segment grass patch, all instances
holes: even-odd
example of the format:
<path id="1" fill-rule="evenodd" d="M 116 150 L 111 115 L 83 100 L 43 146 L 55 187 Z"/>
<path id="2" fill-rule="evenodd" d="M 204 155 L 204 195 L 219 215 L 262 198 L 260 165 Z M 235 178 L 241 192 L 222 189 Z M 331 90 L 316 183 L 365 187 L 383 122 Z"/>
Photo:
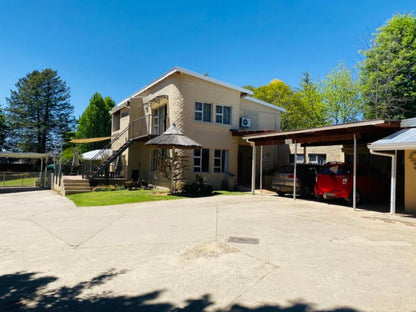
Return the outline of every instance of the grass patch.
<path id="1" fill-rule="evenodd" d="M 5 181 L 1 181 L 0 179 L 0 186 L 3 187 L 13 187 L 28 186 L 33 187 L 36 180 L 37 182 L 38 178 L 37 177 L 35 178 L 22 178 L 11 180 Z"/>
<path id="2" fill-rule="evenodd" d="M 152 201 L 169 200 L 184 198 L 183 197 L 172 195 L 168 195 L 168 192 L 163 192 L 155 190 L 138 190 L 134 191 L 122 190 L 117 191 L 109 191 L 93 192 L 73 194 L 66 196 L 70 199 L 79 207 L 84 206 L 100 206 L 142 202 Z"/>
<path id="3" fill-rule="evenodd" d="M 245 195 L 252 194 L 249 192 L 232 191 L 222 190 L 216 190 L 212 193 L 215 195 Z"/>

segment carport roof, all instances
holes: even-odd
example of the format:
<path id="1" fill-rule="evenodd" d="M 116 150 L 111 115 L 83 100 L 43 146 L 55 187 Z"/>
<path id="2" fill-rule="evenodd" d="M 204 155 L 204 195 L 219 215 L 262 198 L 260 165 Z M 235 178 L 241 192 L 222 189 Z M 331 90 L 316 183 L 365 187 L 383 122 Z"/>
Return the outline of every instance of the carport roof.
<path id="1" fill-rule="evenodd" d="M 50 155 L 48 154 L 43 153 L 17 152 L 16 153 L 10 152 L 1 152 L 0 154 L 0 158 L 29 158 L 38 159 L 45 158 L 43 159 L 50 157 Z"/>
<path id="2" fill-rule="evenodd" d="M 358 143 L 367 143 L 375 141 L 391 134 L 400 128 L 400 121 L 374 120 L 366 121 L 312 128 L 286 131 L 279 131 L 271 133 L 255 134 L 242 137 L 248 142 L 252 142 L 258 145 L 269 145 L 286 144 L 285 140 L 291 139 L 293 143 L 300 143 L 304 146 L 312 146 L 333 145 L 350 143 L 354 140 L 354 134 Z"/>
<path id="3" fill-rule="evenodd" d="M 397 150 L 401 150 L 416 149 L 416 128 L 411 128 L 407 129 L 403 129 L 386 137 L 376 141 L 368 145 L 368 148 L 372 150 L 378 151 Z"/>

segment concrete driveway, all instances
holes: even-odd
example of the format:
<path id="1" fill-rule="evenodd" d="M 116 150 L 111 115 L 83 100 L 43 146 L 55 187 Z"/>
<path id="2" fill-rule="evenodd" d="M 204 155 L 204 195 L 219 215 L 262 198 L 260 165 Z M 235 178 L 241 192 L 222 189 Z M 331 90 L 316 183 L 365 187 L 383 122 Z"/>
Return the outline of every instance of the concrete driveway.
<path id="1" fill-rule="evenodd" d="M 365 211 L 353 211 L 351 208 L 267 195 L 217 196 L 205 198 L 99 207 L 76 207 L 71 201 L 51 191 L 0 194 L 0 311 L 273 311 L 416 311 L 416 219 Z M 230 237 L 235 237 L 237 242 L 228 242 Z"/>

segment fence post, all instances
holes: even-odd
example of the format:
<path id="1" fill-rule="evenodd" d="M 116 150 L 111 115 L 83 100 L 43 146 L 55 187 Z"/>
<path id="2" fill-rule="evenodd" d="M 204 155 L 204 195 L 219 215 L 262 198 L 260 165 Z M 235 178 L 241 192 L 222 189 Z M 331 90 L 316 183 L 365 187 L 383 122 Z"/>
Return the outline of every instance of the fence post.
<path id="1" fill-rule="evenodd" d="M 3 185 L 5 188 L 5 177 L 6 173 L 4 171 L 3 173 Z"/>

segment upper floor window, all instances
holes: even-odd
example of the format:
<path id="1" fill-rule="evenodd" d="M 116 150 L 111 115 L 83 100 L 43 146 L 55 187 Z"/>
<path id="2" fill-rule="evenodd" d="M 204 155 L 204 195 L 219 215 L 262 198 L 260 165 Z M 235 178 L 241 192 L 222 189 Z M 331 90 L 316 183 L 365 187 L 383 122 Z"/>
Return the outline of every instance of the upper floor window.
<path id="1" fill-rule="evenodd" d="M 195 149 L 194 152 L 193 163 L 194 161 L 193 167 L 193 171 L 196 172 L 209 172 L 209 149 Z"/>
<path id="2" fill-rule="evenodd" d="M 211 122 L 212 120 L 212 104 L 208 103 L 199 102 L 195 102 L 195 120 L 198 121 Z"/>
<path id="3" fill-rule="evenodd" d="M 167 106 L 165 105 L 153 111 L 153 134 L 159 135 L 163 133 L 166 129 L 167 123 L 166 124 L 167 116 Z"/>
<path id="4" fill-rule="evenodd" d="M 227 106 L 223 106 L 217 105 L 216 108 L 216 123 L 229 124 L 231 124 L 231 107 Z"/>
<path id="5" fill-rule="evenodd" d="M 118 131 L 120 128 L 120 111 L 118 111 L 113 114 L 113 131 Z"/>

